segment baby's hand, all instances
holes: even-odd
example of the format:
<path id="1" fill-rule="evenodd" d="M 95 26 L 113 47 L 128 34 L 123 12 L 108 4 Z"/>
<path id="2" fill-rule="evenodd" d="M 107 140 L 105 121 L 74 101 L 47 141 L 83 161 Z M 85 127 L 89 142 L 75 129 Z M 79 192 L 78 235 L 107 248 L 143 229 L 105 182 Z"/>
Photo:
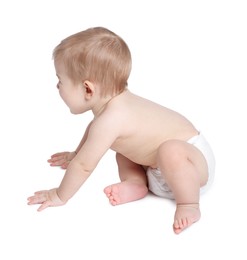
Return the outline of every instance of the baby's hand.
<path id="1" fill-rule="evenodd" d="M 57 194 L 57 189 L 52 189 L 50 190 L 45 190 L 36 192 L 33 194 L 35 195 L 28 198 L 28 205 L 41 204 L 41 205 L 38 209 L 38 211 L 41 211 L 47 208 L 48 207 L 61 206 L 65 204 L 66 202 L 61 201 Z"/>
<path id="2" fill-rule="evenodd" d="M 50 166 L 61 166 L 61 168 L 66 169 L 68 166 L 71 160 L 76 156 L 76 152 L 60 152 L 62 153 L 57 153 L 52 155 L 50 159 L 48 159 L 48 161 L 50 164 Z"/>

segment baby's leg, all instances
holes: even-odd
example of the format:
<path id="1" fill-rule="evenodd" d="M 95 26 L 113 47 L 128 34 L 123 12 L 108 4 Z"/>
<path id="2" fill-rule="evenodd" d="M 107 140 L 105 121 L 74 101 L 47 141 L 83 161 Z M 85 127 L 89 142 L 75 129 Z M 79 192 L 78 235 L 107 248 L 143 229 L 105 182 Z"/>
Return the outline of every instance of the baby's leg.
<path id="1" fill-rule="evenodd" d="M 199 220 L 201 215 L 199 205 L 200 187 L 206 184 L 208 176 L 207 171 L 207 164 L 205 159 L 201 152 L 194 146 L 186 142 L 177 140 L 171 140 L 162 144 L 159 149 L 158 156 L 158 165 L 168 185 L 171 189 L 174 195 L 177 206 L 174 218 L 173 230 L 177 234 L 195 222 Z"/>
<path id="2" fill-rule="evenodd" d="M 147 184 L 146 173 L 142 166 L 134 163 L 122 155 L 117 153 L 116 157 L 118 165 L 120 180 L 122 181 L 119 183 L 113 184 L 105 188 L 104 191 L 109 200 L 112 205 L 117 205 L 137 200 L 145 197 L 148 192 Z"/>

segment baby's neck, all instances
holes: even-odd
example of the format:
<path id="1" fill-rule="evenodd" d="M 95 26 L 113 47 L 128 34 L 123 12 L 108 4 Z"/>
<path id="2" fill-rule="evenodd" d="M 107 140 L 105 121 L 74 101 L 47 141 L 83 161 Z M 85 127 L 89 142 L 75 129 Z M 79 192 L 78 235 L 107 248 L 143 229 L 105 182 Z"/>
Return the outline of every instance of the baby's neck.
<path id="1" fill-rule="evenodd" d="M 112 100 L 125 92 L 126 92 L 127 89 L 123 91 L 115 95 L 111 96 L 103 97 L 104 98 L 100 97 L 99 97 L 95 103 L 95 105 L 92 109 L 92 111 L 95 117 L 99 116 L 106 107 Z"/>

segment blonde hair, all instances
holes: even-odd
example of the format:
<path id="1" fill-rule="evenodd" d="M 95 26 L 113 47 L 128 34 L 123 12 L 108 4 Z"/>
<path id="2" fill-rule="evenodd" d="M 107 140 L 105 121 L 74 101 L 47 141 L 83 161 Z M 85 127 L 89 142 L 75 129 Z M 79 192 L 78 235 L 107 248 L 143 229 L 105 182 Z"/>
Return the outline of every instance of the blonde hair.
<path id="1" fill-rule="evenodd" d="M 106 28 L 100 27 L 93 27 L 70 36 L 61 41 L 59 45 L 54 48 L 53 55 L 53 59 L 56 61 L 63 62 L 68 77 L 75 83 L 79 83 L 85 80 L 88 80 L 94 83 L 98 83 L 101 88 L 101 96 L 114 95 L 122 92 L 126 88 L 131 69 L 131 54 L 129 48 L 122 38 Z"/>

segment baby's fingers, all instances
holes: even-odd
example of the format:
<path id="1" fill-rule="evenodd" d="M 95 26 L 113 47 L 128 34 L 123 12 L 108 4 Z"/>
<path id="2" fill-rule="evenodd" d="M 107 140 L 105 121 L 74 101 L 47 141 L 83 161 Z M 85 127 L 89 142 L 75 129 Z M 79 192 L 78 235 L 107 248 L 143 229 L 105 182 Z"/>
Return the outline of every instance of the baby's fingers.
<path id="1" fill-rule="evenodd" d="M 67 169 L 67 168 L 70 163 L 70 161 L 68 161 L 64 163 L 61 165 L 62 170 L 63 169 Z"/>
<path id="2" fill-rule="evenodd" d="M 47 192 L 45 191 L 38 191 L 40 192 L 35 192 L 34 196 L 28 197 L 28 205 L 39 204 L 40 204 L 46 201 L 47 199 L 47 194 L 46 196 Z"/>
<path id="3" fill-rule="evenodd" d="M 61 153 L 56 153 L 51 156 L 51 158 L 60 157 L 60 156 L 64 156 L 64 154 L 68 153 L 66 152 L 59 152 Z"/>
<path id="4" fill-rule="evenodd" d="M 63 158 L 67 158 L 66 157 L 69 153 L 67 150 L 66 152 L 62 152 L 58 153 L 52 155 L 50 159 L 54 159 L 54 160 Z"/>
<path id="5" fill-rule="evenodd" d="M 49 159 L 48 161 L 50 164 L 50 166 L 60 166 L 67 160 L 63 157 L 59 158 L 57 157 L 55 158 Z"/>
<path id="6" fill-rule="evenodd" d="M 49 208 L 52 204 L 51 201 L 46 201 L 43 203 L 42 204 L 42 205 L 36 210 L 40 212 L 41 211 L 47 208 L 48 206 Z"/>
<path id="7" fill-rule="evenodd" d="M 50 162 L 50 166 L 61 166 L 65 161 L 66 163 L 67 157 L 66 158 L 67 153 L 65 152 L 63 153 L 59 153 L 51 156 L 51 158 L 47 160 L 48 162 L 49 164 Z"/>

